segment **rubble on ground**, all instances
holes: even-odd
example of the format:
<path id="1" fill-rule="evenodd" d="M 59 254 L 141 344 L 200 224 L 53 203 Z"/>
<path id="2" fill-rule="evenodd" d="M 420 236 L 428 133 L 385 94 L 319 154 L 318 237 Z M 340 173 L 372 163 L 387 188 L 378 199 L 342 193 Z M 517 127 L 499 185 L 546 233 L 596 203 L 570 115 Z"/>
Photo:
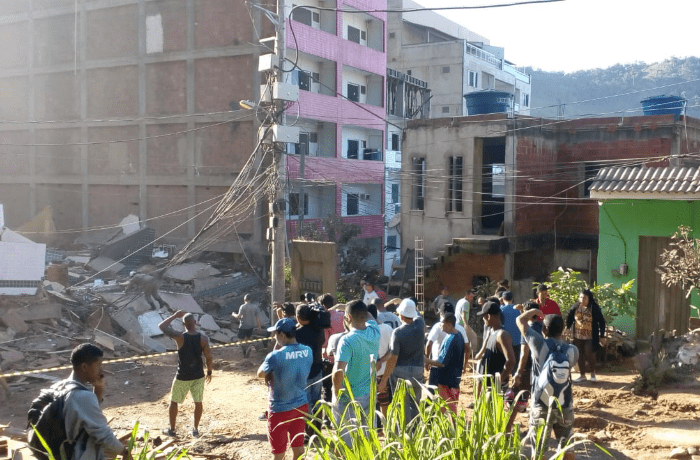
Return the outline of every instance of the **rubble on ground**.
<path id="1" fill-rule="evenodd" d="M 29 291 L 25 289 L 18 295 L 0 295 L 0 373 L 63 366 L 69 364 L 70 351 L 79 343 L 90 340 L 105 349 L 107 359 L 175 350 L 175 343 L 163 335 L 157 325 L 178 309 L 195 314 L 202 330 L 216 343 L 227 343 L 237 340 L 238 322 L 232 322 L 230 314 L 242 304 L 242 297 L 249 292 L 261 306 L 269 308 L 269 296 L 265 285 L 255 272 L 243 262 L 237 261 L 229 254 L 203 253 L 196 260 L 166 269 L 168 259 L 174 255 L 174 247 L 166 245 L 153 248 L 154 230 L 140 226 L 137 219 L 128 216 L 117 228 L 102 231 L 79 238 L 76 243 L 83 249 L 69 251 L 55 248 L 47 248 L 7 229 L 3 229 L 4 240 L 17 253 L 16 246 L 34 258 L 41 252 L 40 272 Z M 142 291 L 129 288 L 127 281 L 132 270 L 162 278 L 158 293 L 167 304 L 154 311 L 146 301 Z M 49 374 L 34 374 L 10 379 L 9 390 L 27 379 L 57 379 Z M 0 259 L 0 267 L 8 271 L 7 261 Z M 263 313 L 262 324 L 270 324 Z"/>

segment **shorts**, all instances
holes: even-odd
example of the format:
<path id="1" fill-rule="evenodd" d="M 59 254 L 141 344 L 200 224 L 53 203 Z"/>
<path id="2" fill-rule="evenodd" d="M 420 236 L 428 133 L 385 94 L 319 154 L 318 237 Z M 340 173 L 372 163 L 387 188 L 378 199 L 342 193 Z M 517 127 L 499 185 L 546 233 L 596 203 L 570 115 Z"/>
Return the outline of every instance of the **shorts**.
<path id="1" fill-rule="evenodd" d="M 458 404 L 460 391 L 459 388 L 451 388 L 444 385 L 438 384 L 438 393 L 440 397 L 444 400 L 449 408 L 453 413 L 457 413 L 457 406 Z"/>
<path id="2" fill-rule="evenodd" d="M 298 408 L 282 412 L 268 412 L 268 439 L 271 445 L 273 455 L 285 453 L 289 443 L 292 448 L 304 446 L 304 435 L 308 410 L 308 404 L 304 404 Z"/>
<path id="3" fill-rule="evenodd" d="M 239 329 L 238 332 L 237 336 L 239 340 L 243 340 L 251 338 L 253 335 L 254 328 L 250 328 L 252 329 Z"/>
<path id="4" fill-rule="evenodd" d="M 381 407 L 387 407 L 391 403 L 392 397 L 391 390 L 391 386 L 387 384 L 386 389 L 383 393 L 378 391 L 377 396 L 377 404 Z M 380 385 L 383 375 L 381 376 L 377 376 L 377 385 Z"/>
<path id="5" fill-rule="evenodd" d="M 563 448 L 566 444 L 571 436 L 574 422 L 574 413 L 573 408 L 562 408 L 561 410 L 556 406 L 552 407 L 551 410 L 539 404 L 531 405 L 529 423 L 529 430 L 524 441 L 534 447 L 537 436 L 537 431 L 540 426 L 546 423 L 541 442 L 545 445 L 550 435 L 550 431 L 553 430 L 558 444 L 559 449 Z"/>
<path id="6" fill-rule="evenodd" d="M 183 380 L 174 379 L 171 390 L 171 401 L 179 404 L 183 403 L 188 393 L 192 393 L 192 398 L 194 402 L 202 402 L 203 398 L 205 377 L 199 379 L 183 381 Z"/>

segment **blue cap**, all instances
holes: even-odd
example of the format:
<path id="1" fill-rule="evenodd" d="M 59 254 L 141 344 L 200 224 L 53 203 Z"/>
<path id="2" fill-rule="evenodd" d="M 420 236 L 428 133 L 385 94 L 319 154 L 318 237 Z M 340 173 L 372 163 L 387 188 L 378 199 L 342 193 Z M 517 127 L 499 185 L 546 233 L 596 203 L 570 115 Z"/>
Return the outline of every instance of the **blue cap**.
<path id="1" fill-rule="evenodd" d="M 279 320 L 274 326 L 267 328 L 268 332 L 280 332 L 288 334 L 292 332 L 296 329 L 296 322 L 290 318 L 283 318 Z"/>

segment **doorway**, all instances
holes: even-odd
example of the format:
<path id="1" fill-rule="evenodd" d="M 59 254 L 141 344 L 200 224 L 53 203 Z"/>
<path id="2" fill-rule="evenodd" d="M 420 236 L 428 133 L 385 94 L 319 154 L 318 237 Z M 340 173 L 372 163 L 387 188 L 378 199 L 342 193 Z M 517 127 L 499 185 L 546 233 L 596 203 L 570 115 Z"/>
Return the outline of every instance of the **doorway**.
<path id="1" fill-rule="evenodd" d="M 667 287 L 661 280 L 661 276 L 655 270 L 661 263 L 661 253 L 665 250 L 670 248 L 671 238 L 665 237 L 655 237 L 639 236 L 638 280 L 637 285 L 638 296 L 636 326 L 636 337 L 642 339 L 647 339 L 653 332 L 663 329 L 670 332 L 675 329 L 680 333 L 686 333 L 688 326 L 688 319 L 690 315 L 690 300 L 680 286 Z"/>

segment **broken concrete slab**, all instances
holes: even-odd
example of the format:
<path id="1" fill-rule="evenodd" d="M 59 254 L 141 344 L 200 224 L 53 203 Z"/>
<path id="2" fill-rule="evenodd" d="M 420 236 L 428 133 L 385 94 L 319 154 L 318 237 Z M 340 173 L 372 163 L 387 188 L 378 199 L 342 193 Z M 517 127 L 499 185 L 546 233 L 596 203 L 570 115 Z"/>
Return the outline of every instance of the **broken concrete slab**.
<path id="1" fill-rule="evenodd" d="M 210 338 L 212 341 L 220 343 L 229 343 L 232 339 L 227 335 L 219 331 L 217 331 L 211 335 Z"/>
<path id="2" fill-rule="evenodd" d="M 195 288 L 193 296 L 196 300 L 204 297 L 221 297 L 233 293 L 241 293 L 259 284 L 259 280 L 255 276 L 237 273 L 236 275 L 220 277 L 212 277 L 204 279 L 194 279 Z"/>
<path id="3" fill-rule="evenodd" d="M 119 307 L 120 309 L 125 307 L 131 310 L 133 314 L 137 315 L 148 311 L 152 308 L 145 300 L 143 294 L 141 294 L 130 292 L 125 293 L 105 292 L 100 292 L 99 295 L 109 304 Z"/>
<path id="4" fill-rule="evenodd" d="M 220 328 L 211 315 L 206 314 L 199 317 L 199 324 L 202 329 L 213 331 L 218 331 Z"/>
<path id="5" fill-rule="evenodd" d="M 205 312 L 195 300 L 192 295 L 188 294 L 179 293 L 159 292 L 164 301 L 167 302 L 173 312 L 179 310 L 190 313 L 197 314 L 204 314 Z"/>
<path id="6" fill-rule="evenodd" d="M 43 289 L 57 292 L 61 292 L 65 291 L 65 286 L 61 284 L 61 283 L 44 280 L 42 283 Z"/>
<path id="7" fill-rule="evenodd" d="M 133 270 L 151 261 L 153 242 L 155 238 L 155 229 L 148 227 L 144 227 L 128 235 L 121 235 L 100 248 L 98 255 L 120 261 L 125 266 L 124 271 Z"/>
<path id="8" fill-rule="evenodd" d="M 115 350 L 114 342 L 112 338 L 106 334 L 96 331 L 95 334 L 94 341 L 98 344 L 105 348 L 109 349 L 111 351 Z"/>
<path id="9" fill-rule="evenodd" d="M 50 319 L 58 319 L 62 317 L 61 305 L 56 303 L 42 303 L 40 304 L 31 304 L 16 310 L 20 317 L 25 321 L 34 321 Z"/>
<path id="10" fill-rule="evenodd" d="M 124 265 L 108 257 L 103 256 L 99 256 L 88 263 L 88 266 L 97 272 L 97 275 L 104 274 L 114 275 L 120 272 L 124 269 Z"/>
<path id="11" fill-rule="evenodd" d="M 89 256 L 80 256 L 72 255 L 74 256 L 70 256 L 66 257 L 66 259 L 75 263 L 83 265 L 87 265 L 90 261 L 91 257 Z"/>
<path id="12" fill-rule="evenodd" d="M 177 282 L 190 282 L 198 278 L 202 279 L 220 274 L 220 271 L 212 267 L 208 264 L 202 263 L 188 263 L 171 267 L 166 270 L 164 274 L 164 278 L 171 279 Z"/>
<path id="13" fill-rule="evenodd" d="M 128 235 L 137 231 L 140 227 L 140 221 L 138 216 L 131 214 L 121 220 L 119 224 L 123 231 L 124 235 Z"/>
<path id="14" fill-rule="evenodd" d="M 93 329 L 98 329 L 103 331 L 109 334 L 113 334 L 113 330 L 111 322 L 111 318 L 106 308 L 102 307 L 90 314 L 87 321 L 88 326 Z"/>
<path id="15" fill-rule="evenodd" d="M 0 294 L 9 295 L 35 295 L 44 276 L 45 266 L 46 245 L 35 243 L 6 228 L 0 228 L 0 258 L 1 262 L 0 269 Z"/>
<path id="16" fill-rule="evenodd" d="M 16 310 L 8 310 L 0 316 L 0 322 L 6 326 L 14 330 L 15 332 L 20 333 L 26 332 L 29 328 L 25 322 Z"/>
<path id="17" fill-rule="evenodd" d="M 167 351 L 167 347 L 160 342 L 140 333 L 135 333 L 129 332 L 126 336 L 128 341 L 133 345 L 136 345 L 140 347 L 145 349 L 146 351 L 163 352 Z"/>
<path id="18" fill-rule="evenodd" d="M 4 330 L 0 330 L 0 344 L 5 342 L 9 342 L 14 340 L 16 333 L 12 328 L 8 328 Z"/>
<path id="19" fill-rule="evenodd" d="M 11 350 L 5 351 L 0 351 L 0 359 L 2 362 L 2 366 L 3 368 L 17 362 L 24 360 L 24 353 L 19 351 Z"/>
<path id="20" fill-rule="evenodd" d="M 141 327 L 142 333 L 150 337 L 153 337 L 163 335 L 163 333 L 158 326 L 163 320 L 162 316 L 156 311 L 149 311 L 138 316 L 138 321 Z"/>

